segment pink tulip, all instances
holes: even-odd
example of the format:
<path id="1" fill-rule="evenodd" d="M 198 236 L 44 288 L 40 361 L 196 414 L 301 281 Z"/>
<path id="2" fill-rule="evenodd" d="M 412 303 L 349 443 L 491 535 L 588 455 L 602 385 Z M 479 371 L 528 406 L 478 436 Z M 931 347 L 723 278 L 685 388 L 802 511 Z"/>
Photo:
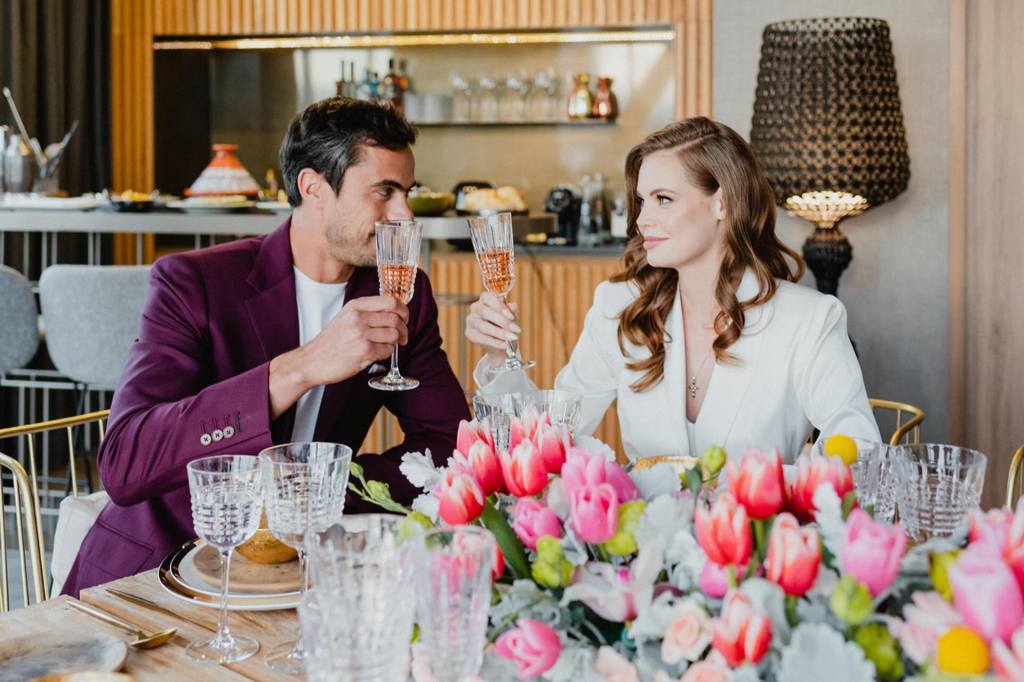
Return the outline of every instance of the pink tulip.
<path id="1" fill-rule="evenodd" d="M 485 496 L 504 491 L 504 481 L 500 460 L 494 449 L 485 440 L 477 439 L 470 447 L 468 451 L 454 450 L 453 459 L 472 471 L 478 482 Z"/>
<path id="2" fill-rule="evenodd" d="M 709 512 L 702 506 L 697 507 L 695 515 L 696 539 L 711 561 L 723 566 L 745 566 L 750 558 L 752 547 L 752 535 L 746 509 L 737 503 L 733 495 L 727 492 L 720 495 Z"/>
<path id="3" fill-rule="evenodd" d="M 612 538 L 617 531 L 619 506 L 615 490 L 611 484 L 604 483 L 592 486 L 585 486 L 574 489 L 570 496 L 570 521 L 577 536 L 586 543 L 599 544 Z"/>
<path id="4" fill-rule="evenodd" d="M 788 513 L 782 513 L 774 521 L 768 542 L 768 548 L 766 560 L 766 575 L 769 580 L 781 586 L 787 595 L 802 596 L 815 584 L 821 560 L 820 540 L 817 531 L 810 527 L 801 527 L 795 517 Z"/>
<path id="5" fill-rule="evenodd" d="M 1012 636 L 1011 641 L 1012 650 L 1001 641 L 994 642 L 991 651 L 994 671 L 999 678 L 1005 682 L 1024 682 L 1024 627 L 1016 630 Z"/>
<path id="6" fill-rule="evenodd" d="M 969 539 L 971 543 L 984 539 L 989 540 L 1001 547 L 1005 543 L 1014 519 L 1014 512 L 1007 507 L 995 509 L 984 512 L 978 509 L 972 509 L 969 516 L 970 522 Z"/>
<path id="7" fill-rule="evenodd" d="M 948 577 L 953 593 L 955 606 L 967 626 L 973 629 L 987 641 L 999 640 L 1007 643 L 1011 636 L 1024 620 L 1024 600 L 1013 573 L 1003 561 L 996 546 L 988 542 L 975 542 L 960 553 L 955 563 L 949 567 Z"/>
<path id="8" fill-rule="evenodd" d="M 721 617 L 714 622 L 713 629 L 712 644 L 730 666 L 736 667 L 745 662 L 756 664 L 766 653 L 770 645 L 772 634 L 771 621 L 766 614 L 756 611 L 748 598 L 741 592 L 734 590 L 725 599 Z"/>
<path id="9" fill-rule="evenodd" d="M 516 534 L 523 543 L 532 550 L 536 551 L 538 539 L 545 536 L 560 538 L 564 535 L 560 520 L 555 513 L 543 504 L 532 498 L 521 498 L 512 510 L 512 527 Z"/>
<path id="10" fill-rule="evenodd" d="M 873 597 L 877 597 L 889 587 L 899 574 L 902 556 L 906 545 L 907 537 L 902 528 L 891 524 L 873 521 L 867 513 L 860 509 L 854 509 L 848 519 L 846 535 L 842 551 L 843 571 L 867 586 Z"/>
<path id="11" fill-rule="evenodd" d="M 539 676 L 554 666 L 561 654 L 562 646 L 558 633 L 549 626 L 531 618 L 519 618 L 516 627 L 507 631 L 499 636 L 495 644 L 495 653 L 500 657 L 514 662 L 517 667 L 517 679 L 528 680 Z"/>
<path id="12" fill-rule="evenodd" d="M 749 449 L 744 454 L 740 462 L 727 462 L 726 469 L 729 489 L 740 503 L 745 507 L 750 518 L 764 520 L 782 511 L 785 501 L 785 483 L 783 474 L 782 459 L 778 451 L 774 449 L 768 453 L 755 449 Z"/>
<path id="13" fill-rule="evenodd" d="M 616 492 L 617 499 L 620 504 L 638 499 L 641 496 L 638 488 L 621 466 L 614 462 L 604 461 L 605 475 L 607 482 L 612 485 Z"/>
<path id="14" fill-rule="evenodd" d="M 533 440 L 540 453 L 548 472 L 556 475 L 560 474 L 566 458 L 566 451 L 561 432 L 557 427 L 548 423 L 542 423 L 537 426 Z"/>
<path id="15" fill-rule="evenodd" d="M 504 555 L 499 545 L 496 541 L 494 544 L 494 558 L 491 577 L 493 582 L 498 580 L 502 575 L 504 573 L 505 563 Z"/>
<path id="16" fill-rule="evenodd" d="M 579 488 L 607 483 L 607 471 L 604 459 L 573 446 L 566 455 L 566 460 L 562 468 L 561 476 L 567 495 L 571 496 L 573 491 Z"/>
<path id="17" fill-rule="evenodd" d="M 523 438 L 516 447 L 510 451 L 499 455 L 505 484 L 509 492 L 515 497 L 528 497 L 540 493 L 546 486 L 548 482 L 548 474 L 540 453 L 531 441 Z"/>
<path id="18" fill-rule="evenodd" d="M 1020 502 L 1008 528 L 1002 547 L 1003 558 L 1012 571 L 1017 581 L 1021 591 L 1024 595 L 1024 502 Z"/>
<path id="19" fill-rule="evenodd" d="M 445 471 L 441 480 L 432 492 L 439 500 L 439 515 L 447 524 L 456 525 L 470 523 L 478 518 L 483 510 L 485 497 L 476 478 L 471 470 L 454 461 Z"/>
<path id="20" fill-rule="evenodd" d="M 457 435 L 456 448 L 460 453 L 468 453 L 474 444 L 479 441 L 482 441 L 488 445 L 493 447 L 493 441 L 489 430 L 482 424 L 476 420 L 469 421 L 461 420 L 459 424 Z"/>
<path id="21" fill-rule="evenodd" d="M 704 565 L 698 583 L 701 592 L 710 597 L 716 599 L 722 599 L 727 593 L 729 588 L 728 581 L 728 569 L 711 561 L 707 561 Z M 737 568 L 736 573 L 739 575 L 743 572 Z"/>
<path id="22" fill-rule="evenodd" d="M 822 455 L 812 454 L 798 457 L 792 482 L 788 486 L 789 509 L 803 522 L 811 522 L 816 509 L 812 498 L 819 487 L 825 483 L 831 484 L 841 501 L 853 488 L 852 473 L 839 457 L 830 457 Z"/>

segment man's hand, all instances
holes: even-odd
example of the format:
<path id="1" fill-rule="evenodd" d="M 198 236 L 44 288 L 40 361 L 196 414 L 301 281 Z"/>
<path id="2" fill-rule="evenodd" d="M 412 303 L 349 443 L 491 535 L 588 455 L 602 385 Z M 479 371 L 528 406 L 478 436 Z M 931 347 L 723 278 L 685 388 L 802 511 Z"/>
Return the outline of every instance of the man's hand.
<path id="1" fill-rule="evenodd" d="M 352 377 L 374 362 L 389 358 L 395 345 L 405 345 L 408 340 L 408 307 L 390 296 L 374 296 L 354 299 L 346 304 L 335 318 L 313 339 L 299 348 L 274 358 L 270 364 L 270 386 L 271 418 L 275 419 L 288 409 L 307 391 L 315 386 L 336 383 Z"/>

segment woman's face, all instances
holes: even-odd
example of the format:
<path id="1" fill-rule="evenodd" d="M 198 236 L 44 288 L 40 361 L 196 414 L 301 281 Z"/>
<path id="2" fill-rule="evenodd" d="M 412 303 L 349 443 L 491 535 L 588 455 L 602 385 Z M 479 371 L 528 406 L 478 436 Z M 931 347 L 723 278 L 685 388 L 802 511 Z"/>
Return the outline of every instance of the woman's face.
<path id="1" fill-rule="evenodd" d="M 676 269 L 707 260 L 721 262 L 724 244 L 724 225 L 725 211 L 721 189 L 710 195 L 692 183 L 687 176 L 674 149 L 654 152 L 645 157 L 639 170 L 637 186 L 641 209 L 637 219 L 637 226 L 643 237 L 648 262 L 651 266 Z"/>

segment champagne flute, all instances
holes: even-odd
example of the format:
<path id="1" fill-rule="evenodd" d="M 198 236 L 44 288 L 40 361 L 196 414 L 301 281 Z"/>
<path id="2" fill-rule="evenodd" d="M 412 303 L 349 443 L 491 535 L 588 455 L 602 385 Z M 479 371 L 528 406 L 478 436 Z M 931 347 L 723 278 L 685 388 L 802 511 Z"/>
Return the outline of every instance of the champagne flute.
<path id="1" fill-rule="evenodd" d="M 227 608 L 232 550 L 254 535 L 258 527 L 263 499 L 259 461 L 256 457 L 240 455 L 218 455 L 194 460 L 187 464 L 187 469 L 194 527 L 197 535 L 218 550 L 221 558 L 221 600 L 219 624 L 215 636 L 209 640 L 193 642 L 186 649 L 186 654 L 199 661 L 223 664 L 244 660 L 259 651 L 259 642 L 252 638 L 233 634 L 228 627 Z"/>
<path id="2" fill-rule="evenodd" d="M 503 212 L 492 215 L 467 218 L 474 248 L 480 268 L 484 287 L 505 302 L 513 287 L 515 278 L 514 263 L 514 250 L 511 213 Z M 528 369 L 536 364 L 532 361 L 524 361 L 519 353 L 518 339 L 507 341 L 505 359 L 503 363 L 492 369 L 492 373 Z"/>
<path id="3" fill-rule="evenodd" d="M 380 293 L 391 296 L 405 304 L 409 304 L 414 292 L 414 285 L 419 257 L 422 228 L 422 223 L 415 220 L 375 222 L 376 238 L 376 248 Z M 414 389 L 419 386 L 419 380 L 401 376 L 398 365 L 398 345 L 396 344 L 392 354 L 390 370 L 386 375 L 369 380 L 369 386 L 375 389 L 389 391 L 401 391 Z"/>

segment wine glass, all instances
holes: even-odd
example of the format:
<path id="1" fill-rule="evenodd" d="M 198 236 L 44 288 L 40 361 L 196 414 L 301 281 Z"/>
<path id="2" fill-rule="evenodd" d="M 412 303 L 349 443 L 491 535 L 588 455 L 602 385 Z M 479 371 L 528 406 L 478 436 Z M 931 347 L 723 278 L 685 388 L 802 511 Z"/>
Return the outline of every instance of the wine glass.
<path id="1" fill-rule="evenodd" d="M 308 562 L 305 540 L 307 533 L 324 530 L 342 519 L 353 449 L 343 444 L 312 442 L 286 444 L 265 449 L 259 455 L 264 488 L 269 530 L 284 543 L 297 551 L 300 563 L 300 594 L 304 595 L 308 584 Z M 305 651 L 302 637 L 277 646 L 266 653 L 265 662 L 270 669 L 287 674 L 301 674 L 304 670 Z"/>
<path id="2" fill-rule="evenodd" d="M 231 558 L 233 549 L 254 535 L 259 525 L 262 503 L 261 471 L 258 458 L 244 455 L 219 455 L 194 460 L 187 465 L 187 469 L 194 527 L 197 536 L 217 549 L 221 558 L 221 603 L 218 629 L 212 639 L 190 643 L 185 652 L 195 660 L 220 664 L 232 663 L 249 658 L 259 650 L 260 642 L 247 636 L 235 635 L 229 630 L 227 608 Z"/>
<path id="3" fill-rule="evenodd" d="M 376 222 L 375 226 L 376 232 L 376 248 L 380 293 L 391 296 L 407 305 L 414 294 L 414 285 L 419 257 L 422 228 L 422 223 L 414 220 Z M 369 380 L 369 386 L 375 389 L 389 391 L 401 391 L 414 389 L 419 386 L 419 380 L 401 376 L 398 365 L 398 345 L 396 344 L 392 354 L 390 370 L 386 375 Z"/>
<path id="4" fill-rule="evenodd" d="M 468 218 L 469 228 L 474 248 L 481 271 L 484 287 L 505 302 L 513 287 L 515 278 L 514 263 L 514 250 L 511 213 L 505 212 L 492 215 Z M 532 361 L 525 361 L 521 358 L 517 339 L 507 341 L 505 359 L 502 364 L 492 369 L 492 373 L 528 369 L 536 364 Z"/>

